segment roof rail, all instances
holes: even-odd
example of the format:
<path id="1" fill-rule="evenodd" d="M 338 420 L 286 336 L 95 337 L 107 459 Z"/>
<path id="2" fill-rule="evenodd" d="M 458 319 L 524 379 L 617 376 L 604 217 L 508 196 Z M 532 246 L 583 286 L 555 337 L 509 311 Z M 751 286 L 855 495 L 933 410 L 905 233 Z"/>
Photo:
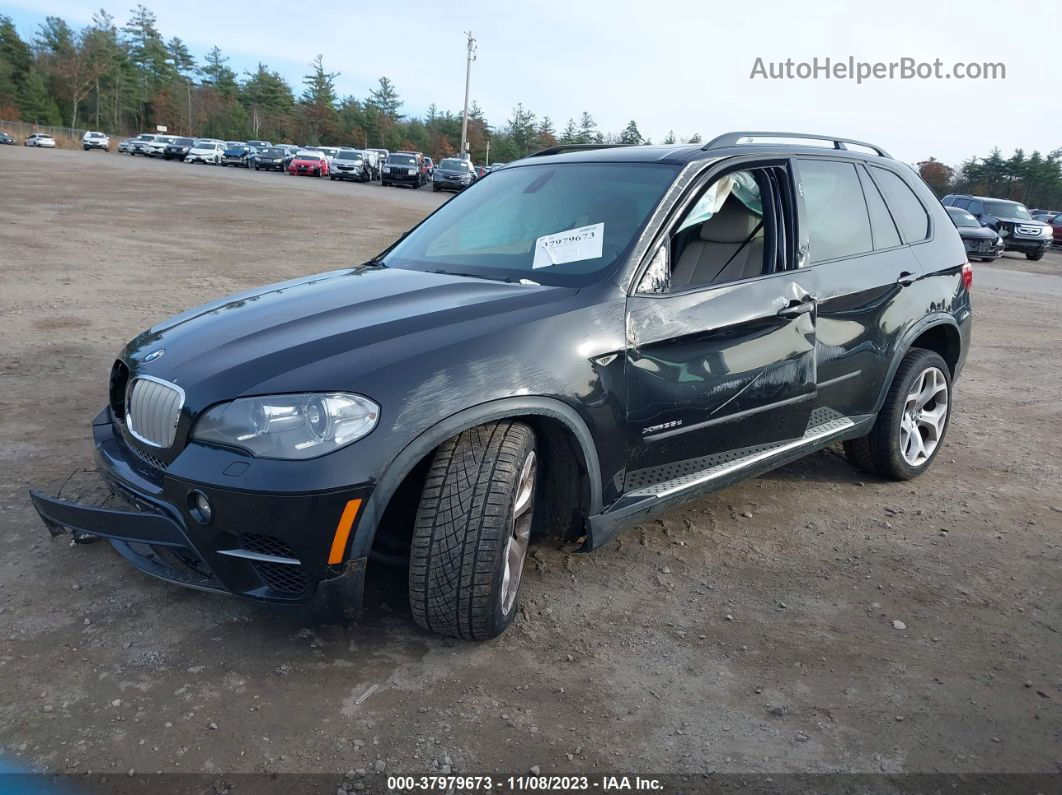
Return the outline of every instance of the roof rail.
<path id="1" fill-rule="evenodd" d="M 889 153 L 877 145 L 857 140 L 832 136 L 790 132 L 750 131 L 734 131 L 717 136 L 703 146 L 702 151 L 740 145 L 745 138 L 783 138 L 824 141 L 832 142 L 835 149 L 844 150 L 848 148 L 845 144 L 850 144 L 871 149 L 882 157 L 893 159 Z"/>
<path id="2" fill-rule="evenodd" d="M 600 149 L 615 148 L 631 146 L 631 144 L 595 144 L 560 144 L 543 149 L 527 156 L 528 157 L 534 157 L 554 155 L 574 151 L 583 151 Z"/>

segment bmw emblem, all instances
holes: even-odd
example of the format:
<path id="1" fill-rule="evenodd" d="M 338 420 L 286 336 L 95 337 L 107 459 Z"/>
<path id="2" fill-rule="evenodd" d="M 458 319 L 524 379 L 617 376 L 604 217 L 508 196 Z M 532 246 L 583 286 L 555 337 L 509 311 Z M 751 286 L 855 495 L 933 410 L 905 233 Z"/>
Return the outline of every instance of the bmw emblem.
<path id="1" fill-rule="evenodd" d="M 158 359 L 162 357 L 165 353 L 165 349 L 158 349 L 153 351 L 144 357 L 143 363 L 149 363 Z"/>

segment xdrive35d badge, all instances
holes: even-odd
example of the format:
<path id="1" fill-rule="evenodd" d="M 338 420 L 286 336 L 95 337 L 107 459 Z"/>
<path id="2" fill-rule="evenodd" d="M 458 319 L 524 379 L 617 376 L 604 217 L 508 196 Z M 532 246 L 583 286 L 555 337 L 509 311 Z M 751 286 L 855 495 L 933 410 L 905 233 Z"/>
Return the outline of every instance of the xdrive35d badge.
<path id="1" fill-rule="evenodd" d="M 100 505 L 33 493 L 35 507 L 51 530 L 105 538 L 136 567 L 178 583 L 278 604 L 308 604 L 340 619 L 357 615 L 369 560 L 406 565 L 411 613 L 419 625 L 449 635 L 483 640 L 503 632 L 516 612 L 529 544 L 542 534 L 567 537 L 588 552 L 605 546 L 619 531 L 689 500 L 838 442 L 860 468 L 900 481 L 925 473 L 943 445 L 970 339 L 972 273 L 963 244 L 942 206 L 912 170 L 871 144 L 802 134 L 736 132 L 701 146 L 560 146 L 508 165 L 471 184 L 371 261 L 227 297 L 160 323 L 122 349 L 110 372 L 108 403 L 91 423 L 99 472 L 116 497 Z"/>

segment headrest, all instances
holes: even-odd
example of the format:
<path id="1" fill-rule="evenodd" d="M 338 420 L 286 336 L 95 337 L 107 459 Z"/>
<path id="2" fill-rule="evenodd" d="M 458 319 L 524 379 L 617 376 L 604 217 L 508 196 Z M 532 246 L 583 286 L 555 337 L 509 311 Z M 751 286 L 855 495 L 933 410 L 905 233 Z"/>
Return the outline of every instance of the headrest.
<path id="1" fill-rule="evenodd" d="M 719 212 L 701 225 L 700 237 L 703 241 L 727 244 L 739 244 L 745 241 L 752 233 L 760 221 L 760 217 L 750 211 L 738 200 L 731 196 L 725 202 Z"/>

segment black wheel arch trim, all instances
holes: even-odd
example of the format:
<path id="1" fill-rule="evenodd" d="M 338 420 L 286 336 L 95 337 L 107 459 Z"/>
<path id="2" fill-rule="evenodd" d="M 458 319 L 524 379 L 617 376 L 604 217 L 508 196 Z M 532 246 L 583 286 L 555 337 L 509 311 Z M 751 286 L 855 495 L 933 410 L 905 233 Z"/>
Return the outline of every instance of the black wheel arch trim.
<path id="1" fill-rule="evenodd" d="M 889 367 L 879 389 L 879 393 L 874 406 L 874 413 L 880 413 L 895 375 L 903 359 L 911 349 L 917 338 L 932 328 L 940 326 L 951 326 L 962 339 L 962 334 L 958 323 L 952 314 L 945 312 L 938 312 L 925 316 L 910 326 L 898 341 L 893 351 Z M 957 377 L 957 373 L 953 373 L 953 378 Z M 962 356 L 960 351 L 960 361 Z"/>
<path id="2" fill-rule="evenodd" d="M 405 446 L 389 465 L 377 482 L 363 509 L 349 554 L 350 558 L 363 557 L 369 554 L 380 521 L 392 497 L 401 483 L 423 457 L 446 440 L 469 428 L 510 417 L 541 416 L 557 420 L 568 428 L 578 443 L 589 482 L 589 516 L 602 511 L 602 489 L 599 460 L 595 443 L 587 425 L 575 409 L 558 399 L 539 396 L 522 396 L 511 398 L 504 398 L 467 408 L 440 421 L 423 432 Z"/>

